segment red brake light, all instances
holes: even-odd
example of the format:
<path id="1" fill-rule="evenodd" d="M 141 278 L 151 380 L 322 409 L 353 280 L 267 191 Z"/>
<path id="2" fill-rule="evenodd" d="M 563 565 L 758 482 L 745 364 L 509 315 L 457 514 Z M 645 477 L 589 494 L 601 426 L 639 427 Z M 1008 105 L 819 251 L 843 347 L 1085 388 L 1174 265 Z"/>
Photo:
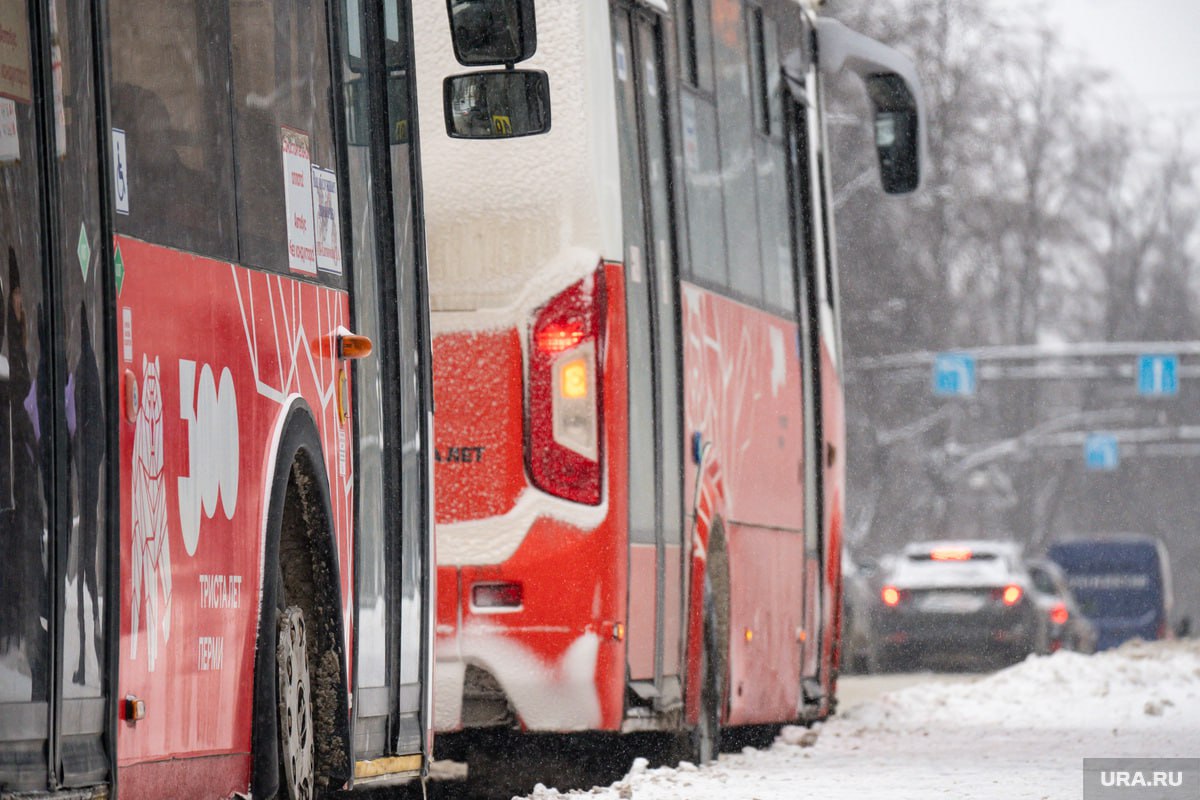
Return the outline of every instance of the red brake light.
<path id="1" fill-rule="evenodd" d="M 959 548 L 948 547 L 935 549 L 930 552 L 930 560 L 943 561 L 957 561 L 970 560 L 972 557 L 972 551 L 967 548 Z"/>
<path id="2" fill-rule="evenodd" d="M 537 347 L 541 352 L 556 354 L 572 348 L 581 342 L 585 335 L 582 324 L 576 321 L 566 324 L 549 324 L 537 331 L 536 338 Z"/>
<path id="3" fill-rule="evenodd" d="M 885 586 L 881 592 L 881 597 L 886 606 L 895 607 L 900 603 L 901 598 L 901 594 L 899 590 L 892 586 Z"/>
<path id="4" fill-rule="evenodd" d="M 1051 610 L 1050 616 L 1051 621 L 1057 625 L 1063 625 L 1069 620 L 1069 612 L 1064 603 L 1058 601 Z"/>
<path id="5" fill-rule="evenodd" d="M 1021 587 L 1014 584 L 1010 584 L 1001 591 L 1001 599 L 1006 606 L 1012 606 L 1018 603 L 1023 595 L 1023 591 Z"/>
<path id="6" fill-rule="evenodd" d="M 472 604 L 478 608 L 520 608 L 523 604 L 523 585 L 519 583 L 487 583 L 485 584 L 475 584 L 472 588 Z"/>
<path id="7" fill-rule="evenodd" d="M 603 324 L 605 305 L 605 289 L 602 266 L 594 273 L 553 298 L 535 312 L 530 334 L 526 420 L 527 463 L 532 483 L 549 493 L 579 503 L 598 504 L 601 498 L 601 367 L 603 360 Z"/>

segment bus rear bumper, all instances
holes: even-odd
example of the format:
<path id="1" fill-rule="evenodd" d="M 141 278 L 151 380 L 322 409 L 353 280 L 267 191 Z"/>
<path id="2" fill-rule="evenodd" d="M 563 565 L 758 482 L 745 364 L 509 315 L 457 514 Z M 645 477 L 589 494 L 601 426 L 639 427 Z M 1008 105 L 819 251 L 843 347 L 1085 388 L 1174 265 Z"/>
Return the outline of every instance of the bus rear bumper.
<path id="1" fill-rule="evenodd" d="M 438 640 L 435 673 L 435 728 L 440 731 L 452 731 L 464 728 L 506 726 L 532 731 L 579 731 L 600 728 L 602 720 L 600 700 L 595 678 L 601 641 L 597 633 L 587 632 L 577 637 L 556 657 L 546 657 L 513 637 L 518 631 L 472 630 L 468 626 L 456 636 Z"/>

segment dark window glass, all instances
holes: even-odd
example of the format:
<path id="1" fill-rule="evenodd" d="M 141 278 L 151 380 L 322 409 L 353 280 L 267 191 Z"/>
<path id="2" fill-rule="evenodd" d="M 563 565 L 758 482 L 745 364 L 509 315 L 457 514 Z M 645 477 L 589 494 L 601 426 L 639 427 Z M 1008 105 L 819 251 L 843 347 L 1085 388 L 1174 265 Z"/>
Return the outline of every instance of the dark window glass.
<path id="1" fill-rule="evenodd" d="M 680 6 L 678 35 L 679 39 L 679 64 L 683 71 L 684 80 L 690 85 L 707 92 L 713 91 L 713 26 L 709 8 L 709 0 L 684 0 Z"/>
<path id="2" fill-rule="evenodd" d="M 756 143 L 759 240 L 763 273 L 764 298 L 767 305 L 791 313 L 795 307 L 795 298 L 787 190 L 786 157 L 782 142 L 759 137 Z"/>
<path id="3" fill-rule="evenodd" d="M 781 65 L 778 42 L 778 31 L 776 23 L 768 17 L 762 16 L 762 47 L 764 71 L 764 85 L 766 97 L 766 112 L 767 116 L 765 132 L 774 139 L 782 135 L 782 97 L 783 90 Z"/>
<path id="4" fill-rule="evenodd" d="M 684 169 L 684 188 L 687 211 L 689 267 L 692 275 L 700 280 L 724 286 L 727 282 L 723 201 L 721 185 L 721 161 L 718 148 L 716 112 L 710 101 L 685 88 L 681 93 L 681 120 Z"/>
<path id="5" fill-rule="evenodd" d="M 342 256 L 337 238 L 336 203 L 318 200 L 315 183 L 336 185 L 330 110 L 330 73 L 324 4 L 316 0 L 276 0 L 272 2 L 243 2 L 230 4 L 231 44 L 237 168 L 237 201 L 241 263 L 284 271 L 341 273 Z M 307 168 L 303 156 L 290 152 L 285 170 L 284 141 L 307 143 Z"/>
<path id="6" fill-rule="evenodd" d="M 749 55 L 746 39 L 746 25 L 740 0 L 713 0 L 714 52 L 721 152 L 721 174 L 725 200 L 724 206 L 729 287 L 751 301 L 761 301 L 763 291 L 758 236 L 752 115 L 750 92 Z"/>
<path id="7" fill-rule="evenodd" d="M 188 0 L 112 0 L 109 5 L 110 24 L 112 67 L 112 126 L 125 132 L 130 213 L 116 215 L 116 228 L 124 234 L 230 261 L 236 258 L 233 161 L 230 125 L 228 26 L 225 4 Z"/>
<path id="8" fill-rule="evenodd" d="M 50 683 L 49 635 L 41 620 L 52 619 L 43 535 L 47 521 L 42 482 L 49 480 L 50 455 L 43 450 L 40 432 L 45 399 L 34 388 L 49 356 L 43 337 L 45 309 L 43 219 L 40 213 L 43 187 L 40 181 L 38 132 L 32 103 L 0 99 L 10 107 L 16 136 L 5 136 L 6 151 L 0 158 L 0 254 L 6 260 L 0 267 L 0 453 L 0 537 L 5 543 L 5 557 L 0 560 L 0 660 L 9 667 L 0 685 L 0 703 L 45 701 Z"/>
<path id="9" fill-rule="evenodd" d="M 421 398 L 422 354 L 422 303 L 418 277 L 418 255 L 414 224 L 414 153 L 407 136 L 396 135 L 401 127 L 406 127 L 410 105 L 407 19 L 398 0 L 384 1 L 385 61 L 387 68 L 389 114 L 394 135 L 389 138 L 397 300 L 399 345 L 398 383 L 401 388 L 399 430 L 401 481 L 402 581 L 400 682 L 413 690 L 402 693 L 399 710 L 404 715 L 420 711 L 419 692 L 415 689 L 420 679 L 423 629 L 421 598 L 424 548 L 423 522 L 425 487 L 425 463 L 421 449 L 423 433 Z"/>
<path id="10" fill-rule="evenodd" d="M 755 127 L 761 133 L 770 134 L 770 113 L 768 105 L 767 74 L 767 64 L 764 51 L 764 15 L 760 8 L 750 8 L 749 12 L 750 34 L 749 40 L 751 67 L 752 93 Z"/>
<path id="11" fill-rule="evenodd" d="M 697 83 L 696 42 L 694 0 L 683 0 L 679 3 L 676 29 L 678 45 L 678 52 L 680 73 L 683 81 L 693 86 Z"/>
<path id="12" fill-rule="evenodd" d="M 647 241 L 646 212 L 637 110 L 640 83 L 648 90 L 646 70 L 639 66 L 628 15 L 620 14 L 614 19 L 614 61 L 617 79 L 618 144 L 622 169 L 621 180 L 626 268 L 627 341 L 630 372 L 628 396 L 628 421 L 631 440 L 641 443 L 629 449 L 629 472 L 632 485 L 654 487 L 656 479 L 653 374 L 649 368 L 653 355 L 649 282 L 655 275 L 656 255 Z M 630 541 L 641 543 L 654 543 L 656 534 L 656 493 L 652 490 L 631 493 L 629 500 Z"/>
<path id="13" fill-rule="evenodd" d="M 96 101 L 92 70 L 91 38 L 87 33 L 91 20 L 91 4 L 56 0 L 51 20 L 53 36 L 62 68 L 63 121 L 55 135 L 64 137 L 57 168 L 57 212 L 60 232 L 55 293 L 60 306 L 58 313 L 59 338 L 65 361 L 57 380 L 67 388 L 56 398 L 64 402 L 69 467 L 56 493 L 69 509 L 65 522 L 59 522 L 59 534 L 67 532 L 69 558 L 80 566 L 74 575 L 58 576 L 65 593 L 63 628 L 65 654 L 78 654 L 64 663 L 64 697 L 102 697 L 104 660 L 103 625 L 105 530 L 105 472 L 114 467 L 106 457 L 108 419 L 104 406 L 104 296 L 103 253 L 106 242 L 100 224 L 99 167 L 96 140 Z"/>
<path id="14" fill-rule="evenodd" d="M 755 81 L 756 124 L 759 132 L 755 144 L 760 254 L 763 271 L 763 294 L 767 305 L 791 313 L 795 307 L 794 281 L 787 187 L 787 158 L 782 137 L 782 114 L 783 90 L 776 24 L 760 10 L 755 8 L 752 23 L 752 56 L 757 74 Z"/>

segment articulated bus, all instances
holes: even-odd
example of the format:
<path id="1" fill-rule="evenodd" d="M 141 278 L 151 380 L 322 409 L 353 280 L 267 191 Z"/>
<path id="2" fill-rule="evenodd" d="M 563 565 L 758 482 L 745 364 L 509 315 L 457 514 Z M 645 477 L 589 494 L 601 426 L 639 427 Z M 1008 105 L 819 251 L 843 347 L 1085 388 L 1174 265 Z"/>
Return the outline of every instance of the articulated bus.
<path id="1" fill-rule="evenodd" d="M 431 747 L 432 579 L 429 340 L 410 64 L 411 14 L 407 0 L 0 0 L 0 249 L 8 258 L 0 277 L 0 542 L 0 792 L 96 797 L 297 797 L 424 773 Z"/>
<path id="2" fill-rule="evenodd" d="M 442 77 L 462 67 L 447 45 L 445 17 L 437 2 L 415 8 L 415 61 L 421 117 L 437 431 L 434 451 L 437 558 L 436 717 L 440 753 L 469 757 L 481 730 L 659 732 L 675 733 L 695 760 L 712 758 L 722 727 L 820 718 L 834 709 L 845 456 L 834 238 L 822 80 L 846 66 L 864 77 L 871 104 L 885 190 L 911 192 L 919 182 L 921 92 L 910 61 L 816 13 L 809 0 L 527 0 L 522 17 L 538 38 L 524 73 L 547 75 L 554 122 L 544 138 L 493 142 L 520 133 Z M 464 12 L 484 13 L 485 0 L 450 0 Z"/>

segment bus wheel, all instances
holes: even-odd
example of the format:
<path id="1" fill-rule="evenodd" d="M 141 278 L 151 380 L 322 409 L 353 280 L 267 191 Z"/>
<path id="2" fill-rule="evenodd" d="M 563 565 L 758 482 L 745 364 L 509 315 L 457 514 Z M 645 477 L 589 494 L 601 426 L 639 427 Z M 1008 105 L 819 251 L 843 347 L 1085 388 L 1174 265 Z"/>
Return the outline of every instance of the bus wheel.
<path id="1" fill-rule="evenodd" d="M 293 800 L 308 800 L 314 796 L 314 748 L 310 699 L 311 695 L 304 613 L 297 605 L 281 609 L 278 623 L 276 661 L 278 700 L 278 722 L 281 769 L 281 796 Z"/>
<path id="2" fill-rule="evenodd" d="M 717 617 L 711 584 L 706 576 L 704 588 L 705 621 L 703 635 L 703 647 L 700 654 L 700 714 L 697 724 L 690 732 L 689 748 L 692 759 L 700 765 L 715 761 L 720 752 L 721 736 L 720 718 L 722 693 L 722 672 L 717 641 L 718 637 Z"/>

